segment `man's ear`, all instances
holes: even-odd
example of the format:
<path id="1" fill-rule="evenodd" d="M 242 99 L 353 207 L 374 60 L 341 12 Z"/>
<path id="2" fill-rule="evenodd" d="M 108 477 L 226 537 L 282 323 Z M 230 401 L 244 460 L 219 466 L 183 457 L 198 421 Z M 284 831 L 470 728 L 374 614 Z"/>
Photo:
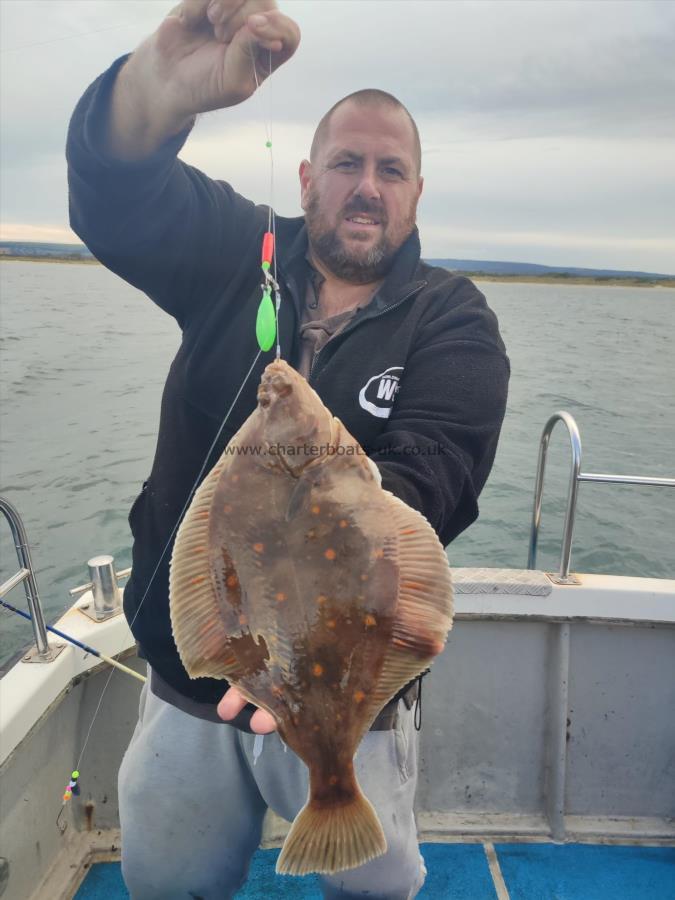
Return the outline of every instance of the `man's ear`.
<path id="1" fill-rule="evenodd" d="M 301 161 L 299 168 L 299 174 L 301 193 L 301 206 L 303 210 L 306 210 L 306 205 L 311 183 L 311 162 L 305 159 Z"/>

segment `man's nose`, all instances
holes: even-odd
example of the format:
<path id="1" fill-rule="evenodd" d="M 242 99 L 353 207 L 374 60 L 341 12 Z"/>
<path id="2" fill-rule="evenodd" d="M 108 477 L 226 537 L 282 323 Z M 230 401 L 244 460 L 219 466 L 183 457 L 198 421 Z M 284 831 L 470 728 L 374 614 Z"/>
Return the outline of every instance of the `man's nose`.
<path id="1" fill-rule="evenodd" d="M 376 168 L 364 167 L 361 172 L 361 177 L 355 191 L 355 193 L 367 200 L 380 199 L 380 194 L 379 185 Z"/>

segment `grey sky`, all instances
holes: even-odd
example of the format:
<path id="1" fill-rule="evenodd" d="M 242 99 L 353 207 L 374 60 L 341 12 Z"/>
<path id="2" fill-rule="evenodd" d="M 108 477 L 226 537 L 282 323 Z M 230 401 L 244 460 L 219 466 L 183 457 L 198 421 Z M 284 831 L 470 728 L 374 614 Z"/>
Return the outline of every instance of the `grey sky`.
<path id="1" fill-rule="evenodd" d="M 675 272 L 675 3 L 657 0 L 576 2 L 409 0 L 281 0 L 282 9 L 297 20 L 304 36 L 297 56 L 271 79 L 276 183 L 275 206 L 281 214 L 299 215 L 297 165 L 308 152 L 315 123 L 336 99 L 360 87 L 379 87 L 398 95 L 417 119 L 422 139 L 425 186 L 418 217 L 425 256 L 495 259 Z M 3 239 L 75 240 L 68 228 L 64 149 L 68 118 L 82 91 L 114 58 L 134 48 L 175 4 L 161 0 L 0 0 L 2 36 L 0 112 L 2 116 L 0 206 Z M 269 169 L 264 143 L 270 104 L 267 84 L 259 95 L 237 108 L 202 116 L 181 157 L 261 203 L 269 201 Z"/>

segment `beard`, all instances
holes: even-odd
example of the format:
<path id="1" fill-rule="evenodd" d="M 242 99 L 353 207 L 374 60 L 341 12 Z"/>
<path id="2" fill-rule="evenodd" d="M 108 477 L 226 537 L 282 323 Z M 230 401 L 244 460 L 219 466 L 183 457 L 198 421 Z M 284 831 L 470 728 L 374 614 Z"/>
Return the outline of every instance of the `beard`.
<path id="1" fill-rule="evenodd" d="M 412 231 L 415 223 L 415 209 L 413 208 L 403 223 L 405 231 L 403 238 L 397 242 L 391 240 L 386 233 L 386 222 L 383 211 L 366 201 L 353 202 L 341 215 L 339 222 L 345 217 L 359 215 L 376 217 L 383 226 L 383 234 L 376 243 L 365 248 L 352 245 L 348 247 L 339 235 L 337 226 L 331 227 L 321 210 L 317 191 L 311 191 L 308 198 L 305 215 L 310 247 L 322 263 L 336 276 L 344 281 L 355 284 L 367 284 L 382 279 L 390 270 L 397 252 Z"/>

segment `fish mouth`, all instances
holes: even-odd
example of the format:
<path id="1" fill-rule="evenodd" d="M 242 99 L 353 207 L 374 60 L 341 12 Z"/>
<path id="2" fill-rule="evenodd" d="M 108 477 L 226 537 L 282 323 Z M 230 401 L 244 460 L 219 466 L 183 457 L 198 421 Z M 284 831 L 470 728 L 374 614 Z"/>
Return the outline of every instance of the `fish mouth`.
<path id="1" fill-rule="evenodd" d="M 285 372 L 277 370 L 270 371 L 275 364 L 270 364 L 264 372 L 259 385 L 257 393 L 257 400 L 260 406 L 266 408 L 270 406 L 271 402 L 288 397 L 293 391 L 293 387 Z"/>

